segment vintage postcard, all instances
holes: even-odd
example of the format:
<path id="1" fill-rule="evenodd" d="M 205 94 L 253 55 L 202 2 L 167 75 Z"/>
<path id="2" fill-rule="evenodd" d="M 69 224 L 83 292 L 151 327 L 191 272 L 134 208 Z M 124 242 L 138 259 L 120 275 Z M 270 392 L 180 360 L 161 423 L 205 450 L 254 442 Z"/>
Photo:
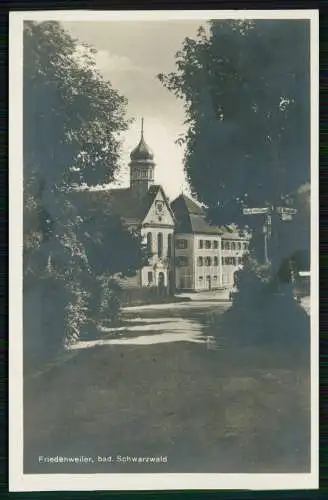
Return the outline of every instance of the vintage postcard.
<path id="1" fill-rule="evenodd" d="M 10 17 L 9 87 L 10 99 L 10 399 L 9 474 L 11 491 L 239 489 L 243 490 L 318 489 L 318 12 L 310 10 L 235 11 L 57 11 L 11 12 Z"/>

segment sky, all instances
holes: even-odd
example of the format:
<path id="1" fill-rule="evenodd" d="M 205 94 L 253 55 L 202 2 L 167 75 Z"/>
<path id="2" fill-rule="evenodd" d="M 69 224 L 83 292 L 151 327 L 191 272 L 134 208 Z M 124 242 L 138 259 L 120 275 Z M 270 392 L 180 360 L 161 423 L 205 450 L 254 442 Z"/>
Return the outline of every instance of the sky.
<path id="1" fill-rule="evenodd" d="M 105 78 L 109 80 L 116 89 L 128 99 L 128 117 L 136 120 L 124 136 L 122 163 L 122 169 L 120 173 L 120 186 L 127 186 L 129 182 L 128 171 L 129 154 L 139 141 L 140 137 L 141 117 L 144 117 L 144 136 L 147 143 L 154 153 L 156 165 L 155 170 L 155 183 L 162 185 L 171 200 L 182 192 L 189 192 L 183 169 L 183 148 L 174 143 L 179 135 L 185 131 L 183 102 L 170 93 L 156 78 L 157 73 L 175 71 L 174 57 L 177 51 L 181 49 L 185 37 L 194 37 L 202 21 L 190 21 L 96 21 L 62 22 L 63 27 L 75 38 L 92 46 L 97 50 L 96 60 L 98 68 Z"/>

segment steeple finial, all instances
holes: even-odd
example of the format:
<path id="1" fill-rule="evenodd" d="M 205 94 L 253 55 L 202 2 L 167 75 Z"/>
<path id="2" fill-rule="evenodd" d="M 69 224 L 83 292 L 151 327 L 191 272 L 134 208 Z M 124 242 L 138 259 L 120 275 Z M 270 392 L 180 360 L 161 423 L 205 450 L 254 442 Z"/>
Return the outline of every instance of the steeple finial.
<path id="1" fill-rule="evenodd" d="M 132 151 L 130 155 L 131 161 L 145 161 L 154 163 L 153 162 L 153 154 L 152 152 L 145 142 L 144 137 L 144 119 L 142 116 L 141 121 L 141 136 L 138 144 L 136 148 Z"/>

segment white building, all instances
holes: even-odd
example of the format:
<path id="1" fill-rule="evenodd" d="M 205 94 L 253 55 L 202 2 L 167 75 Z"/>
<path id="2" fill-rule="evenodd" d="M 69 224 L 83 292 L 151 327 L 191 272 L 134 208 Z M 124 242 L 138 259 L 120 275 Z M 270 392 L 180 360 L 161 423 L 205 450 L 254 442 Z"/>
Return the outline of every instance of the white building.
<path id="1" fill-rule="evenodd" d="M 221 255 L 222 275 L 222 279 L 221 283 L 223 288 L 230 288 L 234 282 L 234 273 L 244 264 L 244 255 L 248 252 L 249 240 L 249 235 L 240 233 L 236 228 L 232 228 L 228 226 L 223 227 L 225 228 L 221 228 Z"/>
<path id="2" fill-rule="evenodd" d="M 140 269 L 134 277 L 121 280 L 122 286 L 127 288 L 158 287 L 162 286 L 171 291 L 177 290 L 187 290 L 200 291 L 232 286 L 234 272 L 242 261 L 242 256 L 246 249 L 245 237 L 229 232 L 222 232 L 221 228 L 209 224 L 206 219 L 206 214 L 203 208 L 190 198 L 182 194 L 170 204 L 162 186 L 154 184 L 154 172 L 155 168 L 154 155 L 145 142 L 142 126 L 140 141 L 130 155 L 130 186 L 126 188 L 104 190 L 95 192 L 95 197 L 101 200 L 102 205 L 108 212 L 119 216 L 129 229 L 138 231 L 147 245 L 151 257 L 148 265 Z M 92 191 L 89 191 L 88 197 L 92 197 Z"/>
<path id="3" fill-rule="evenodd" d="M 221 275 L 222 271 L 221 266 L 221 241 L 218 227 L 209 225 L 205 217 L 206 215 L 202 207 L 186 196 L 182 194 L 172 202 L 171 207 L 174 214 L 176 222 L 175 235 L 175 266 L 176 288 L 180 290 L 190 290 L 197 291 L 215 289 L 220 288 L 222 280 Z"/>

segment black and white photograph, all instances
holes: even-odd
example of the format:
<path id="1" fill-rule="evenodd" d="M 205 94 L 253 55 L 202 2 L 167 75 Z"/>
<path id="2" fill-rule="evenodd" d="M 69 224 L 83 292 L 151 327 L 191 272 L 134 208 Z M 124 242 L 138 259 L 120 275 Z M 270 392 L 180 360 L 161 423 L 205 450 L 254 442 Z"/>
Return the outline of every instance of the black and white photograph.
<path id="1" fill-rule="evenodd" d="M 176 11 L 150 12 L 43 11 L 11 13 L 9 65 L 10 141 L 10 373 L 10 486 L 12 491 L 166 489 L 318 489 L 318 29 L 318 11 L 242 11 Z"/>

